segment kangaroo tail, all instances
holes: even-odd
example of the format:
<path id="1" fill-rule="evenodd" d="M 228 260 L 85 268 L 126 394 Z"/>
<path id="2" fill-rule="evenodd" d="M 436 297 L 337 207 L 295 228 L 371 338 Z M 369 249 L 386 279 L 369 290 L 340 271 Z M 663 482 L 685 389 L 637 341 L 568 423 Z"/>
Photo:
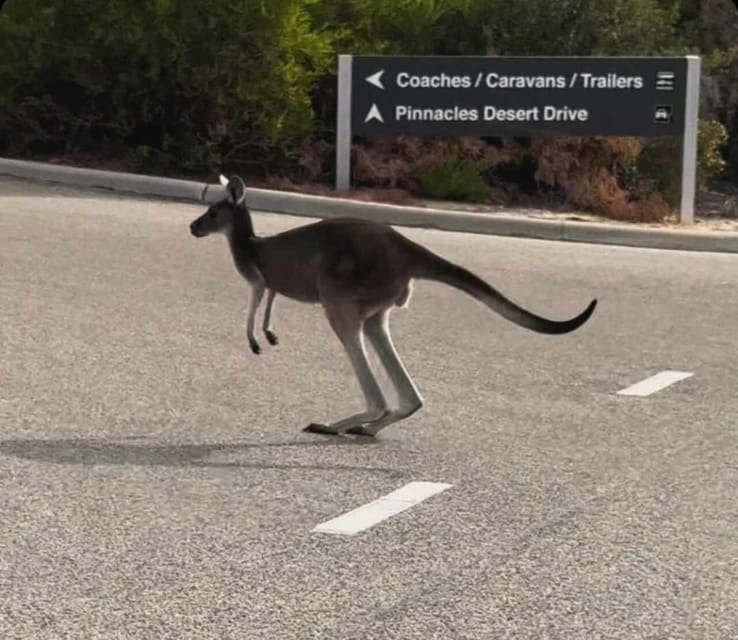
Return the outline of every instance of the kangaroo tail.
<path id="1" fill-rule="evenodd" d="M 412 277 L 441 282 L 461 290 L 472 296 L 503 317 L 522 327 L 544 334 L 563 334 L 575 330 L 587 321 L 596 307 L 597 299 L 592 300 L 586 309 L 577 316 L 565 321 L 554 321 L 536 315 L 517 305 L 487 283 L 469 271 L 440 257 L 419 245 L 415 245 L 418 259 L 411 271 Z"/>

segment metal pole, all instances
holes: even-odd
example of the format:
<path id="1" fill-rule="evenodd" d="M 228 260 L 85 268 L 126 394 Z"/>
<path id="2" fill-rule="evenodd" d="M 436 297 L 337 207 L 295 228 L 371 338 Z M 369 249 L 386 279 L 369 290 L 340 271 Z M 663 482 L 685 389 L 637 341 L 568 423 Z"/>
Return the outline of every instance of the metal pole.
<path id="1" fill-rule="evenodd" d="M 336 154 L 336 191 L 347 191 L 350 187 L 351 163 L 351 101 L 352 79 L 352 55 L 339 55 L 338 66 L 337 105 Z"/>
<path id="2" fill-rule="evenodd" d="M 686 101 L 684 129 L 682 141 L 682 167 L 681 198 L 679 219 L 681 224 L 694 224 L 694 208 L 696 192 L 697 150 L 699 115 L 699 99 L 701 60 L 699 56 L 687 56 Z"/>

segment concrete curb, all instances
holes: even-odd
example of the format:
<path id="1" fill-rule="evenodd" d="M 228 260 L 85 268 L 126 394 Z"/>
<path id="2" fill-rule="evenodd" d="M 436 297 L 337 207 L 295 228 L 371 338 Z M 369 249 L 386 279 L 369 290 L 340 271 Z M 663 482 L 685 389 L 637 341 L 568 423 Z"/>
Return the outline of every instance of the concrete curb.
<path id="1" fill-rule="evenodd" d="M 369 219 L 400 226 L 421 227 L 449 231 L 640 247 L 679 250 L 738 253 L 738 233 L 714 231 L 704 232 L 658 229 L 612 224 L 511 217 L 497 214 L 464 212 L 394 205 L 252 188 L 248 190 L 248 203 L 252 210 L 317 218 L 350 217 Z M 0 175 L 31 180 L 65 184 L 76 187 L 109 189 L 116 192 L 198 202 L 214 202 L 224 196 L 224 188 L 219 184 L 209 184 L 193 181 L 71 167 L 51 164 L 0 158 Z"/>
<path id="2" fill-rule="evenodd" d="M 0 158 L 0 175 L 39 181 L 58 183 L 85 188 L 100 188 L 127 193 L 177 199 L 202 201 L 206 185 L 192 181 L 98 170 L 27 161 Z"/>

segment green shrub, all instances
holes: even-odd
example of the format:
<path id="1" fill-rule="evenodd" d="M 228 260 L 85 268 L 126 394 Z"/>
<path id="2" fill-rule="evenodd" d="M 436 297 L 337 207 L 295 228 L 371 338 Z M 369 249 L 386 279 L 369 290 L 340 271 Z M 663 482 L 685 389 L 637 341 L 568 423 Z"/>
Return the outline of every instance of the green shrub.
<path id="1" fill-rule="evenodd" d="M 699 188 L 705 188 L 711 179 L 720 175 L 726 167 L 726 163 L 721 153 L 721 148 L 728 142 L 728 132 L 725 126 L 717 121 L 701 121 L 699 125 L 698 138 L 698 165 L 697 180 Z"/>
<path id="2" fill-rule="evenodd" d="M 461 159 L 452 157 L 418 174 L 416 178 L 417 185 L 416 194 L 438 199 L 471 201 L 478 202 L 485 200 L 488 195 L 489 189 L 482 175 L 483 166 L 480 162 L 469 159 Z"/>
<path id="3" fill-rule="evenodd" d="M 312 28 L 307 10 L 313 0 L 158 0 L 90 2 L 86 0 L 11 0 L 0 15 L 0 150 L 22 155 L 35 152 L 106 151 L 141 162 L 198 167 L 244 160 L 263 161 L 265 149 L 285 147 L 310 132 L 313 124 L 310 92 L 315 83 L 333 64 L 331 37 Z"/>
<path id="4" fill-rule="evenodd" d="M 672 207 L 677 207 L 680 196 L 682 150 L 681 138 L 655 138 L 647 143 L 635 162 L 635 169 L 641 180 L 653 183 L 653 187 L 663 195 Z M 719 121 L 699 121 L 698 136 L 697 169 L 697 188 L 701 190 L 706 188 L 710 180 L 720 175 L 725 168 L 726 163 L 721 154 L 721 149 L 728 139 L 727 129 Z"/>
<path id="5" fill-rule="evenodd" d="M 540 55 L 634 55 L 681 54 L 700 46 L 716 60 L 727 55 L 723 49 L 735 41 L 735 24 L 728 29 L 733 7 L 690 0 L 349 0 L 8 0 L 0 14 L 0 154 L 25 156 L 87 152 L 123 159 L 136 170 L 238 168 L 272 171 L 300 164 L 301 145 L 308 139 L 332 140 L 335 123 L 335 62 L 337 54 Z M 672 142 L 655 141 L 642 156 L 640 165 L 654 175 L 669 174 L 663 163 L 679 157 Z M 713 149 L 700 157 L 701 175 L 712 176 L 719 168 L 720 131 L 701 131 L 702 149 Z M 738 172 L 738 138 L 734 110 L 726 107 L 724 121 L 732 128 L 732 147 L 725 153 Z M 729 94 L 733 75 L 719 75 L 720 101 Z M 674 178 L 662 175 L 659 183 L 669 185 Z M 718 35 L 706 35 L 725 25 Z"/>
<path id="6" fill-rule="evenodd" d="M 316 24 L 320 24 L 334 33 L 338 53 L 371 54 L 434 54 L 455 53 L 459 47 L 472 39 L 475 28 L 470 21 L 473 6 L 483 4 L 485 0 L 369 0 L 322 0 L 312 5 L 310 10 Z"/>
<path id="7" fill-rule="evenodd" d="M 665 47 L 672 46 L 682 0 L 382 0 L 323 0 L 310 9 L 320 22 L 341 34 L 339 40 L 342 51 L 360 53 L 437 54 L 562 55 L 646 55 L 661 52 Z"/>
<path id="8" fill-rule="evenodd" d="M 456 38 L 465 41 L 475 40 L 478 53 L 493 52 L 498 55 L 647 55 L 656 53 L 672 42 L 680 0 L 544 0 L 482 0 L 472 2 L 469 10 L 466 35 L 462 31 Z"/>

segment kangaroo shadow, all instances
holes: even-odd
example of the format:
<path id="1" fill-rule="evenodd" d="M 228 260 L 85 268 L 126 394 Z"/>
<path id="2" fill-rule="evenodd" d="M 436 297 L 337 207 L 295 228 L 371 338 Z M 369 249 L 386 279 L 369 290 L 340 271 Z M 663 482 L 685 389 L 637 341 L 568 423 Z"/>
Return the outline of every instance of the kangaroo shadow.
<path id="1" fill-rule="evenodd" d="M 36 439 L 15 439 L 0 441 L 0 454 L 37 462 L 65 465 L 81 465 L 85 466 L 112 465 L 212 468 L 234 468 L 329 471 L 368 472 L 380 473 L 400 476 L 402 473 L 394 469 L 382 467 L 343 465 L 314 465 L 310 464 L 209 460 L 212 455 L 235 455 L 251 450 L 258 450 L 301 447 L 315 447 L 320 448 L 357 445 L 358 441 L 343 438 L 327 439 L 313 442 L 299 441 L 275 443 L 227 443 L 165 445 L 133 444 L 96 439 L 71 438 L 54 440 Z"/>

